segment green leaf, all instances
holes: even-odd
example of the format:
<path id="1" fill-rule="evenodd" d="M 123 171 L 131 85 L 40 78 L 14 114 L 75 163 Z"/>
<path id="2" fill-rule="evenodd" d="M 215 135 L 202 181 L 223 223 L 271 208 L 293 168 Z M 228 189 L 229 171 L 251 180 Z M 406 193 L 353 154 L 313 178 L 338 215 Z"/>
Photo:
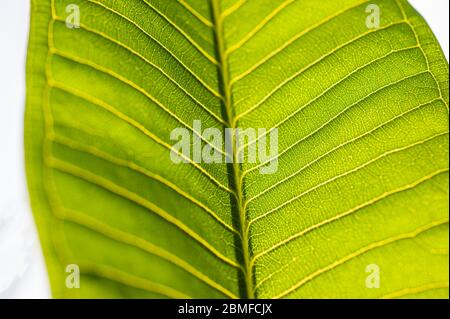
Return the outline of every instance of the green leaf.
<path id="1" fill-rule="evenodd" d="M 406 1 L 310 0 L 36 0 L 32 2 L 32 15 L 27 72 L 27 105 L 25 125 L 26 166 L 31 201 L 55 297 L 246 298 L 448 297 L 448 65 L 428 25 Z M 187 128 L 204 146 L 213 143 L 194 127 L 194 120 L 200 120 L 203 128 L 266 128 L 266 132 L 233 149 L 234 163 L 205 164 L 186 157 L 187 163 L 175 164 L 170 160 L 171 132 L 177 128 Z M 278 155 L 266 161 L 236 163 L 239 154 L 248 154 L 251 146 L 262 147 L 262 140 L 278 128 Z M 381 12 L 380 26 L 368 29 L 368 4 L 376 4 Z M 78 264 L 81 273 L 80 288 L 68 288 L 65 281 L 76 280 L 67 265 Z M 69 28 L 72 14 L 70 4 L 79 6 L 80 28 Z M 278 170 L 273 174 L 261 174 L 261 169 L 277 158 Z M 379 278 L 379 289 L 371 286 Z"/>

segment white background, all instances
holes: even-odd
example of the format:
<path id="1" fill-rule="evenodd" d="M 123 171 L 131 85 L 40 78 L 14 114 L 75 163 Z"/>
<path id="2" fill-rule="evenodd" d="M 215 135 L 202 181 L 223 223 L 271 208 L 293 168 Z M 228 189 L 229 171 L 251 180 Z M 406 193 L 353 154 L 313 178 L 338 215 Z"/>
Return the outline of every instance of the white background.
<path id="1" fill-rule="evenodd" d="M 0 0 L 1 5 L 0 10 L 0 114 L 0 287 L 0 298 L 50 298 L 50 293 L 47 276 L 44 264 L 27 198 L 24 170 L 23 155 L 23 118 L 25 98 L 25 64 L 29 17 L 29 0 Z M 449 19 L 448 15 L 449 7 L 449 0 L 409 0 L 413 4 L 429 23 L 444 50 L 447 60 L 449 56 L 449 36 L 448 29 Z"/>

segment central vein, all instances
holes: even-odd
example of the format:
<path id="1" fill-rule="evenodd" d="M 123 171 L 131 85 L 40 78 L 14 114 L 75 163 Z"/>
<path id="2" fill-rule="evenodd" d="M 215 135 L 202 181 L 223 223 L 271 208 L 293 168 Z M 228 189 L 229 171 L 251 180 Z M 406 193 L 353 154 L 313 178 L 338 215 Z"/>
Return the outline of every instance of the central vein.
<path id="1" fill-rule="evenodd" d="M 229 76 L 228 63 L 224 38 L 222 18 L 220 10 L 220 0 L 211 0 L 213 14 L 215 38 L 218 52 L 220 80 L 220 86 L 223 96 L 223 102 L 225 111 L 226 121 L 232 130 L 225 130 L 225 134 L 230 134 L 233 136 L 228 136 L 230 142 L 232 140 L 232 161 L 233 187 L 236 198 L 236 207 L 239 218 L 239 229 L 241 237 L 243 266 L 247 298 L 254 298 L 252 274 L 250 264 L 249 245 L 247 227 L 247 222 L 243 202 L 243 195 L 241 181 L 241 170 L 237 159 L 236 140 L 236 134 L 234 134 L 236 126 L 232 106 Z"/>

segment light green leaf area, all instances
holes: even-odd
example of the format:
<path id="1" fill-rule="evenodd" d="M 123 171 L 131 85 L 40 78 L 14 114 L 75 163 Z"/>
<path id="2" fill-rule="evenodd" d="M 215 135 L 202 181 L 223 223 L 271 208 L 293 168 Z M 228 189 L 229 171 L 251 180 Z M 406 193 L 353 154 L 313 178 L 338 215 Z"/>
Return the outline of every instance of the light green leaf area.
<path id="1" fill-rule="evenodd" d="M 448 298 L 448 165 L 448 94 L 448 64 L 428 25 L 405 0 L 358 1 L 354 0 L 33 0 L 27 72 L 27 105 L 25 125 L 26 163 L 31 201 L 50 277 L 53 296 L 63 298 L 397 298 Z M 203 128 L 266 128 L 266 133 L 246 140 L 242 147 L 233 147 L 235 160 L 240 153 L 247 159 L 250 147 L 261 146 L 264 137 L 278 128 L 278 156 L 256 162 L 209 164 L 186 157 L 187 163 L 175 164 L 170 160 L 171 130 L 184 127 L 198 137 L 202 133 L 194 129 L 194 120 L 200 120 Z M 66 265 L 77 264 L 81 272 L 80 289 L 66 287 Z M 67 28 L 65 21 L 72 12 L 66 9 L 71 3 L 80 6 L 80 28 Z M 381 17 L 379 28 L 367 28 L 368 4 L 377 4 Z M 260 174 L 273 160 L 278 160 L 278 170 L 273 174 Z M 378 273 L 379 288 L 370 285 Z M 201 137 L 203 147 L 212 143 L 207 138 Z"/>

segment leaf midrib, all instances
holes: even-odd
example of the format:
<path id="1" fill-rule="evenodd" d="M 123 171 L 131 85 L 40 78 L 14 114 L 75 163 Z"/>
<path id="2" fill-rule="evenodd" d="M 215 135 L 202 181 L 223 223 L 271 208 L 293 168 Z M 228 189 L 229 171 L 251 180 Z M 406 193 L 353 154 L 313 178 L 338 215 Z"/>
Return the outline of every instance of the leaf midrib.
<path id="1" fill-rule="evenodd" d="M 223 17 L 220 8 L 219 0 L 211 0 L 211 8 L 213 20 L 213 26 L 216 45 L 216 52 L 218 63 L 219 88 L 223 95 L 223 101 L 225 121 L 232 130 L 225 130 L 225 134 L 231 135 L 227 137 L 232 141 L 232 161 L 231 168 L 233 181 L 231 187 L 234 192 L 236 203 L 233 207 L 236 212 L 232 212 L 238 214 L 240 238 L 242 249 L 241 253 L 243 262 L 245 293 L 245 298 L 254 299 L 253 281 L 250 260 L 249 244 L 247 226 L 247 219 L 245 214 L 244 202 L 241 181 L 241 170 L 237 159 L 236 140 L 236 136 L 232 133 L 236 127 L 236 123 L 232 105 L 229 74 L 229 70 L 223 28 Z"/>

